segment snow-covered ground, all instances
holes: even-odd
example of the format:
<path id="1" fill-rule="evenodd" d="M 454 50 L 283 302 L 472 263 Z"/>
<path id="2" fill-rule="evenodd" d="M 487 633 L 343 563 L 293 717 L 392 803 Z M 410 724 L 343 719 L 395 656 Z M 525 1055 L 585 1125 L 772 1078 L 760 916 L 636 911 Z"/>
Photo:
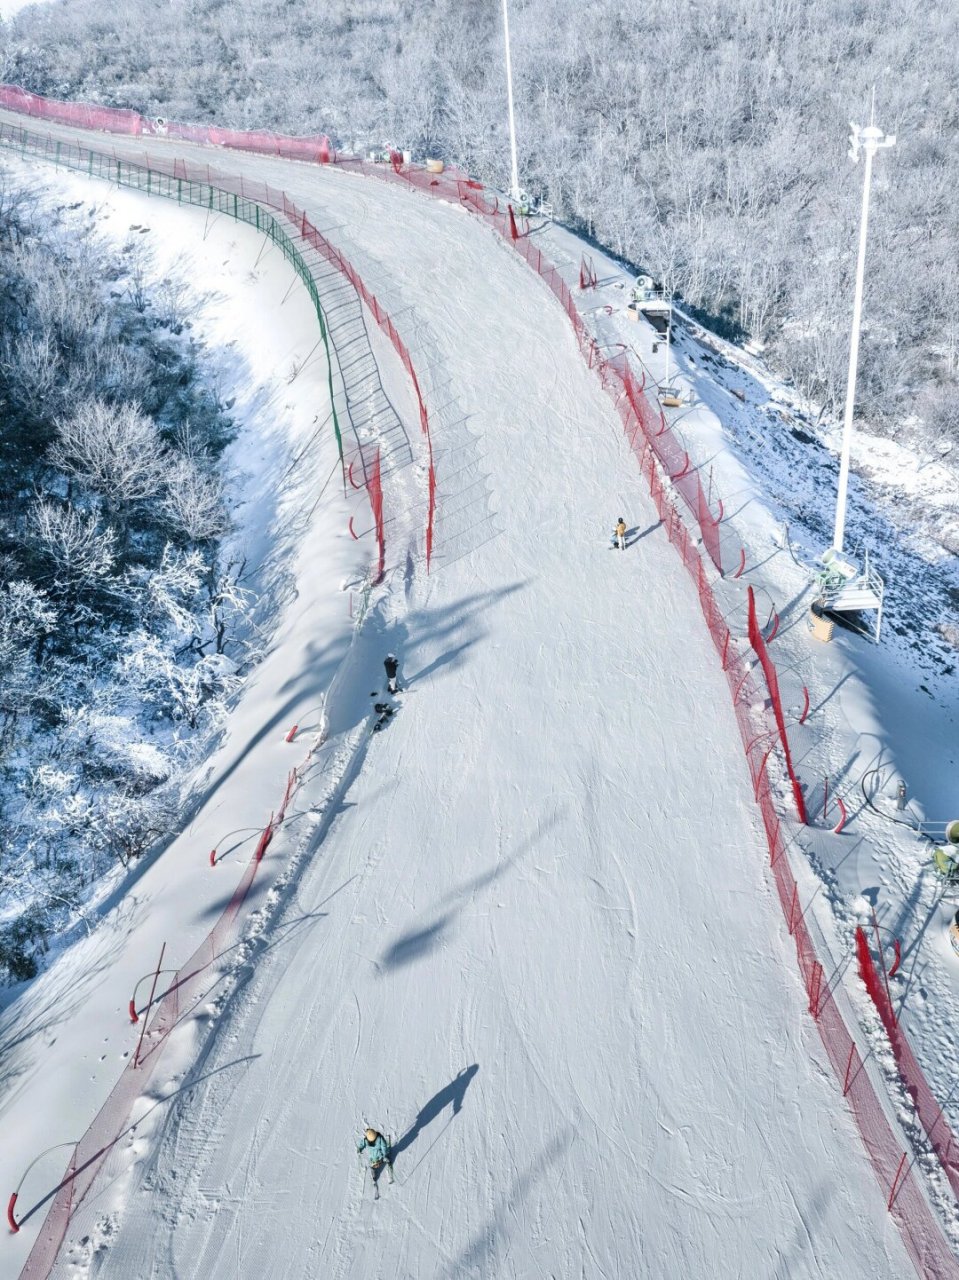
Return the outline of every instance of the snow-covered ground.
<path id="1" fill-rule="evenodd" d="M 287 1274 L 424 1275 L 906 1275 L 910 1267 L 811 1025 L 770 883 L 732 712 L 690 585 L 654 517 L 612 407 L 580 360 L 564 315 L 524 265 L 465 211 L 343 174 L 230 155 L 225 166 L 283 183 L 390 305 L 440 404 L 437 452 L 441 502 L 434 573 L 429 580 L 394 553 L 386 587 L 352 648 L 341 698 L 343 739 L 355 744 L 387 648 L 401 655 L 407 689 L 393 724 L 361 749 L 349 792 L 301 848 L 297 873 L 263 921 L 258 960 L 209 1031 L 194 1025 L 155 1083 L 156 1099 L 180 1087 L 175 1105 L 155 1107 L 71 1225 L 65 1276 L 259 1276 L 279 1257 Z M 835 769 L 849 795 L 860 757 L 882 751 L 945 804 L 949 773 L 929 770 L 921 739 L 938 728 L 902 690 L 900 650 L 872 652 L 848 637 L 813 655 L 802 625 L 802 572 L 773 541 L 779 513 L 734 435 L 710 410 L 700 348 L 682 342 L 679 357 L 698 402 L 682 429 L 749 546 L 752 582 L 775 595 L 785 622 L 775 650 L 790 699 L 807 682 L 816 711 L 801 745 L 804 777 Z M 327 682 L 347 643 L 338 574 L 312 576 L 302 558 L 273 653 L 239 712 L 227 747 L 216 802 L 272 806 L 285 766 L 278 709 L 288 691 L 269 670 L 322 686 L 304 635 L 323 648 Z M 2 1155 L 9 1184 L 42 1146 L 76 1135 L 117 1070 L 117 1053 L 78 1091 L 74 1063 L 90 1050 L 90 1025 L 121 1026 L 128 990 L 89 983 L 61 1016 L 51 1060 L 29 1040 L 3 1110 L 18 1143 Z M 189 839 L 175 843 L 141 880 L 150 923 L 110 921 L 45 975 L 44 1000 L 142 943 L 145 973 L 162 937 L 191 949 L 175 918 L 211 892 L 205 806 Z M 817 838 L 810 855 L 836 850 L 822 902 L 841 938 L 864 892 L 882 884 L 881 917 L 903 905 L 901 932 L 923 906 L 901 886 L 910 867 L 880 841 L 892 828 L 862 811 L 844 845 Z M 374 1206 L 349 1153 L 361 1116 L 394 1134 L 397 1184 Z M 328 492 L 303 531 L 313 569 L 345 523 L 341 496 Z M 174 219 L 179 244 L 200 240 L 203 217 L 138 203 L 136 220 Z M 910 971 L 951 999 L 947 955 L 924 956 L 917 940 Z M 652 362 L 648 333 L 599 311 L 594 321 Z M 609 524 L 623 510 L 635 534 L 627 556 L 606 549 Z M 544 229 L 549 254 L 575 270 L 579 247 Z M 255 347 L 275 299 L 236 327 Z M 35 1116 L 52 1068 L 63 1082 L 63 1097 Z M 292 849 L 280 842 L 269 858 L 279 867 Z M 596 302 L 617 307 L 612 281 Z"/>

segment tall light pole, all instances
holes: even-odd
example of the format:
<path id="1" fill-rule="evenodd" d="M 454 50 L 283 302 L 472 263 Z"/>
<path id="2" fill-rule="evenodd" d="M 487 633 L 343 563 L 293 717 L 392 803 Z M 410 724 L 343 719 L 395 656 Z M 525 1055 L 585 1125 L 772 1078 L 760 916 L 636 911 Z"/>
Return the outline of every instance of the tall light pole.
<path id="1" fill-rule="evenodd" d="M 858 162 L 860 150 L 865 153 L 865 165 L 860 234 L 849 363 L 846 393 L 838 491 L 833 547 L 840 554 L 843 548 L 851 442 L 862 305 L 872 163 L 877 150 L 895 145 L 895 135 L 887 136 L 872 123 L 863 129 L 852 123 L 849 155 L 853 162 Z"/>
<path id="2" fill-rule="evenodd" d="M 508 10 L 508 0 L 503 0 L 502 4 L 505 42 L 505 53 L 508 99 L 508 110 L 511 158 L 511 175 L 510 194 L 513 201 L 518 201 L 520 193 L 518 171 L 513 95 Z"/>

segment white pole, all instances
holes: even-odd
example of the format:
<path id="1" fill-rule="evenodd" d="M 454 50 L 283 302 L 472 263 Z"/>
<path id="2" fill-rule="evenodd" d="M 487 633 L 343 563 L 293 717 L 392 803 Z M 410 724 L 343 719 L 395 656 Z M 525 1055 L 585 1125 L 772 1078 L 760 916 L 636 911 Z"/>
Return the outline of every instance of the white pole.
<path id="1" fill-rule="evenodd" d="M 670 347 L 672 307 L 671 309 L 671 298 L 668 305 L 667 320 L 666 349 L 666 365 L 665 382 L 667 386 L 669 385 L 670 365 Z"/>
<path id="2" fill-rule="evenodd" d="M 833 547 L 837 553 L 842 553 L 847 503 L 847 495 L 861 319 L 872 164 L 873 158 L 878 148 L 894 145 L 895 137 L 885 138 L 879 129 L 871 125 L 860 132 L 854 125 L 852 148 L 853 159 L 857 158 L 860 145 L 865 152 L 865 165 L 859 245 L 845 405 Z"/>
<path id="3" fill-rule="evenodd" d="M 504 30 L 506 70 L 508 97 L 508 110 L 511 156 L 511 174 L 510 195 L 514 201 L 519 201 L 519 188 L 513 93 L 510 44 L 507 0 L 502 1 Z"/>

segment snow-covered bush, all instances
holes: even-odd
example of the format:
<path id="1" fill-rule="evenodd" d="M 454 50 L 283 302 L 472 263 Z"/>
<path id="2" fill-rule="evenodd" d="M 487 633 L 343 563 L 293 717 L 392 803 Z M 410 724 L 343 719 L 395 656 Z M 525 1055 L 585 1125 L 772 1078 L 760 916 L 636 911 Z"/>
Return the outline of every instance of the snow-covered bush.
<path id="1" fill-rule="evenodd" d="M 56 615 L 41 591 L 28 581 L 15 581 L 0 585 L 0 748 L 8 746 L 18 717 L 29 716 L 53 691 L 44 681 L 39 658 L 45 640 L 56 624 Z"/>
<path id="2" fill-rule="evenodd" d="M 177 661 L 175 653 L 158 637 L 139 632 L 129 636 L 118 665 L 120 676 L 144 707 L 149 709 L 155 721 L 165 721 L 181 729 L 185 726 L 192 730 L 198 728 L 205 719 L 206 707 L 218 704 L 223 695 L 231 693 L 237 686 L 236 666 L 230 659 L 215 655 L 200 658 L 189 666 Z"/>
<path id="3" fill-rule="evenodd" d="M 52 465 L 98 495 L 110 513 L 118 514 L 135 502 L 156 498 L 164 489 L 164 474 L 167 461 L 157 425 L 134 404 L 110 405 L 98 397 L 79 405 L 70 417 L 57 421 L 57 438 L 48 455 Z"/>
<path id="4" fill-rule="evenodd" d="M 39 572 L 56 585 L 59 592 L 82 592 L 92 587 L 102 587 L 112 575 L 116 561 L 117 541 L 115 531 L 108 526 L 104 528 L 94 515 L 86 514 L 67 504 L 59 504 L 47 498 L 36 502 L 28 512 L 27 537 L 46 566 Z"/>
<path id="5" fill-rule="evenodd" d="M 0 923 L 0 972 L 5 972 L 10 980 L 16 982 L 34 977 L 39 967 L 38 958 L 45 949 L 44 940 L 48 927 L 48 916 L 41 905 L 35 904 L 18 912 L 15 918 Z"/>
<path id="6" fill-rule="evenodd" d="M 112 249 L 97 239 L 87 218 L 33 217 L 28 202 L 10 198 L 0 177 L 0 466 L 4 479 L 0 511 L 0 816 L 8 841 L 0 867 L 0 980 L 32 977 L 47 939 L 75 916 L 99 876 L 142 855 L 175 828 L 184 772 L 219 721 L 251 653 L 243 629 L 250 596 L 237 585 L 237 568 L 222 563 L 220 541 L 229 528 L 220 459 L 233 427 L 204 378 L 203 365 L 183 319 L 190 306 L 175 286 L 166 283 L 155 307 L 149 257 Z"/>

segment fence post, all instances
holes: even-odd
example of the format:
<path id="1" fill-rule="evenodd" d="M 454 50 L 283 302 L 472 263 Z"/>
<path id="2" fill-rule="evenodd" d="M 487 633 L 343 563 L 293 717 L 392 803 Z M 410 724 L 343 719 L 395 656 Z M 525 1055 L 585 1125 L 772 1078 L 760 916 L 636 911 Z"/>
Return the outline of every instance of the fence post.
<path id="1" fill-rule="evenodd" d="M 833 834 L 840 834 L 845 824 L 847 817 L 846 807 L 842 798 L 837 795 L 836 802 L 840 812 L 840 818 L 833 830 Z"/>
<path id="2" fill-rule="evenodd" d="M 843 1097 L 847 1096 L 851 1083 L 851 1074 L 853 1057 L 856 1052 L 855 1042 L 851 1042 L 850 1049 L 844 1081 L 843 1088 Z"/>
<path id="3" fill-rule="evenodd" d="M 164 956 L 166 943 L 164 942 L 161 948 L 160 956 L 151 987 L 150 998 L 147 1007 L 148 1011 L 152 1006 L 156 988 Z M 132 1066 L 134 1070 L 138 1067 L 140 1053 L 147 1025 L 148 1019 L 145 1015 L 143 1020 L 143 1024 L 134 1056 Z"/>
<path id="4" fill-rule="evenodd" d="M 894 1202 L 898 1194 L 900 1188 L 905 1179 L 903 1171 L 907 1156 L 903 1151 L 892 1185 L 887 1205 L 887 1209 L 891 1211 Z"/>
<path id="5" fill-rule="evenodd" d="M 762 759 L 761 764 L 754 783 L 754 797 L 758 802 L 760 785 L 766 765 L 770 755 L 774 749 L 775 744 L 771 744 L 767 749 Z M 790 934 L 793 929 L 790 928 Z"/>
<path id="6" fill-rule="evenodd" d="M 809 999 L 809 1010 L 814 1019 L 818 1021 L 819 1015 L 819 1002 L 823 972 L 822 966 L 817 960 L 814 964 L 810 982 Z"/>
<path id="7" fill-rule="evenodd" d="M 804 706 L 798 722 L 801 725 L 803 725 L 809 713 L 810 705 L 810 697 L 808 687 L 804 686 L 803 688 L 804 700 Z"/>
<path id="8" fill-rule="evenodd" d="M 798 883 L 794 883 L 793 892 L 790 907 L 788 922 L 788 932 L 792 937 L 795 927 L 795 913 L 798 897 Z"/>

